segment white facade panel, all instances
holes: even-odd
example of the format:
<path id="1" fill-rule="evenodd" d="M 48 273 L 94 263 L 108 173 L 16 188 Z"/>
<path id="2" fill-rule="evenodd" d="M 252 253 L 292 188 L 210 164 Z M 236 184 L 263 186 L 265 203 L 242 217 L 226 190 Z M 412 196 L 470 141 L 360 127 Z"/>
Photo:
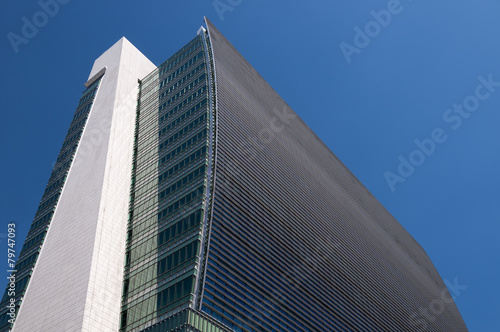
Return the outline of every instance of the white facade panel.
<path id="1" fill-rule="evenodd" d="M 151 62 L 126 39 L 122 39 L 95 61 L 89 79 L 106 67 L 104 74 L 73 162 L 39 257 L 12 331 L 18 332 L 47 331 L 118 331 L 119 325 L 128 215 L 129 192 L 130 188 L 138 81 L 157 67 Z"/>

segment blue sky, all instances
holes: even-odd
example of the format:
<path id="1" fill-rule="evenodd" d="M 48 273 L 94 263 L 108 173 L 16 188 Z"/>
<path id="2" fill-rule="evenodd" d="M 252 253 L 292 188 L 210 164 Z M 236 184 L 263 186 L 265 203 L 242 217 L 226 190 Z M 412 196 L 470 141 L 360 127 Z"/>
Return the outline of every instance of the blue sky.
<path id="1" fill-rule="evenodd" d="M 7 222 L 16 221 L 19 251 L 28 230 L 94 60 L 124 35 L 157 66 L 193 38 L 206 15 L 329 147 L 424 248 L 444 279 L 467 286 L 455 300 L 470 331 L 500 331 L 498 276 L 500 272 L 499 212 L 500 116 L 500 24 L 500 2 L 492 0 L 458 1 L 383 0 L 369 1 L 311 1 L 217 0 L 218 12 L 212 1 L 60 1 L 59 9 L 48 7 L 51 15 L 40 14 L 43 8 L 36 0 L 3 3 L 0 11 L 1 103 L 0 142 L 1 210 L 0 249 L 6 253 Z M 38 23 L 35 31 L 22 26 Z M 7 270 L 6 263 L 0 263 L 0 269 Z"/>

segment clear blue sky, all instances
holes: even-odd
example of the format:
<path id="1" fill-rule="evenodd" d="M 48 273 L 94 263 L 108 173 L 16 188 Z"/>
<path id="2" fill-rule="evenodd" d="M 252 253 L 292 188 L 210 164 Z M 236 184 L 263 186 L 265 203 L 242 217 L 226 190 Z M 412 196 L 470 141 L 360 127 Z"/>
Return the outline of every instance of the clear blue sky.
<path id="1" fill-rule="evenodd" d="M 425 249 L 443 278 L 467 286 L 455 300 L 470 331 L 500 331 L 499 285 L 500 177 L 500 85 L 500 47 L 500 2 L 493 0 L 456 1 L 385 0 L 367 1 L 308 1 L 220 0 L 218 4 L 228 10 L 219 15 L 211 1 L 67 1 L 51 16 L 40 14 L 41 6 L 34 0 L 2 2 L 0 12 L 1 100 L 1 198 L 0 252 L 4 252 L 5 262 L 0 261 L 0 270 L 6 270 L 6 224 L 14 220 L 18 226 L 18 250 L 26 235 L 94 60 L 124 35 L 153 62 L 158 65 L 193 38 L 205 14 L 257 70 Z M 36 32 L 22 26 L 35 21 L 40 26 Z M 418 166 L 402 166 L 400 157 Z M 414 140 L 425 144 L 420 149 Z M 385 176 L 390 176 L 393 191 Z M 377 15 L 380 23 L 372 23 Z"/>

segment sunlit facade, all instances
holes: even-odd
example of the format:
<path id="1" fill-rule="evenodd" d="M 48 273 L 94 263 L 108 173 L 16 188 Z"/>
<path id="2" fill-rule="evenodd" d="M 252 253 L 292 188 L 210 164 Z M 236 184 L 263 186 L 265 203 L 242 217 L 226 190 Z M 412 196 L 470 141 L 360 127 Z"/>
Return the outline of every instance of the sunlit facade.
<path id="1" fill-rule="evenodd" d="M 2 300 L 1 331 L 151 331 L 468 331 L 446 287 L 424 250 L 366 189 L 207 19 L 205 28 L 200 28 L 196 37 L 157 68 L 124 38 L 96 60 L 17 264 L 15 325 L 10 324 L 7 291 Z M 421 312 L 438 301 L 444 306 L 425 315 Z"/>

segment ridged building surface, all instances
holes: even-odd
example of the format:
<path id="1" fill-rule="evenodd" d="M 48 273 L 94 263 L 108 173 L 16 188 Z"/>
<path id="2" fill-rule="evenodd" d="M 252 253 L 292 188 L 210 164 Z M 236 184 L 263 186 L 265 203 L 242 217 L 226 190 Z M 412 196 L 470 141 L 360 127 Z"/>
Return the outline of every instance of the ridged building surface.
<path id="1" fill-rule="evenodd" d="M 217 140 L 213 214 L 208 266 L 203 303 L 212 315 L 232 318 L 231 323 L 245 330 L 328 331 L 413 331 L 424 326 L 411 318 L 435 299 L 439 300 L 446 287 L 423 249 L 350 172 L 219 32 L 214 26 L 207 23 L 213 50 L 216 82 Z M 462 331 L 467 329 L 454 303 L 448 303 L 444 311 L 426 325 L 426 329 L 440 331 Z"/>
<path id="2" fill-rule="evenodd" d="M 210 22 L 206 19 L 206 29 L 200 28 L 196 37 L 156 69 L 130 44 L 122 40 L 96 62 L 54 171 L 62 170 L 51 177 L 18 263 L 18 312 L 13 331 L 120 331 L 124 332 L 215 331 L 468 331 L 445 284 L 423 249 L 339 160 Z M 86 220 L 85 226 L 79 226 L 68 214 L 72 205 L 62 206 L 65 195 L 92 204 L 92 200 L 71 186 L 71 178 L 82 179 L 89 174 L 78 162 L 81 147 L 92 142 L 88 132 L 99 111 L 114 119 L 105 132 L 107 151 L 102 157 L 96 145 L 81 163 L 91 162 L 93 153 L 103 158 L 100 181 L 90 189 L 101 191 L 100 207 L 94 215 L 78 216 L 78 221 Z M 56 252 L 54 248 L 64 242 L 64 231 L 85 234 L 86 240 L 67 239 L 67 244 L 91 249 L 66 276 L 79 272 L 78 282 L 61 281 L 76 298 L 59 293 L 48 299 L 59 304 L 59 311 L 48 320 L 39 318 L 50 313 L 54 305 L 43 306 L 45 266 L 59 256 L 71 260 L 75 251 Z M 125 81 L 134 106 L 104 103 L 114 88 L 120 90 L 120 75 L 110 80 L 115 63 Z M 7 331 L 12 327 L 3 308 L 1 331 Z M 6 291 L 1 306 L 10 301 Z M 111 199 L 111 190 L 116 190 L 117 200 Z M 123 208 L 128 197 L 128 209 Z"/>

